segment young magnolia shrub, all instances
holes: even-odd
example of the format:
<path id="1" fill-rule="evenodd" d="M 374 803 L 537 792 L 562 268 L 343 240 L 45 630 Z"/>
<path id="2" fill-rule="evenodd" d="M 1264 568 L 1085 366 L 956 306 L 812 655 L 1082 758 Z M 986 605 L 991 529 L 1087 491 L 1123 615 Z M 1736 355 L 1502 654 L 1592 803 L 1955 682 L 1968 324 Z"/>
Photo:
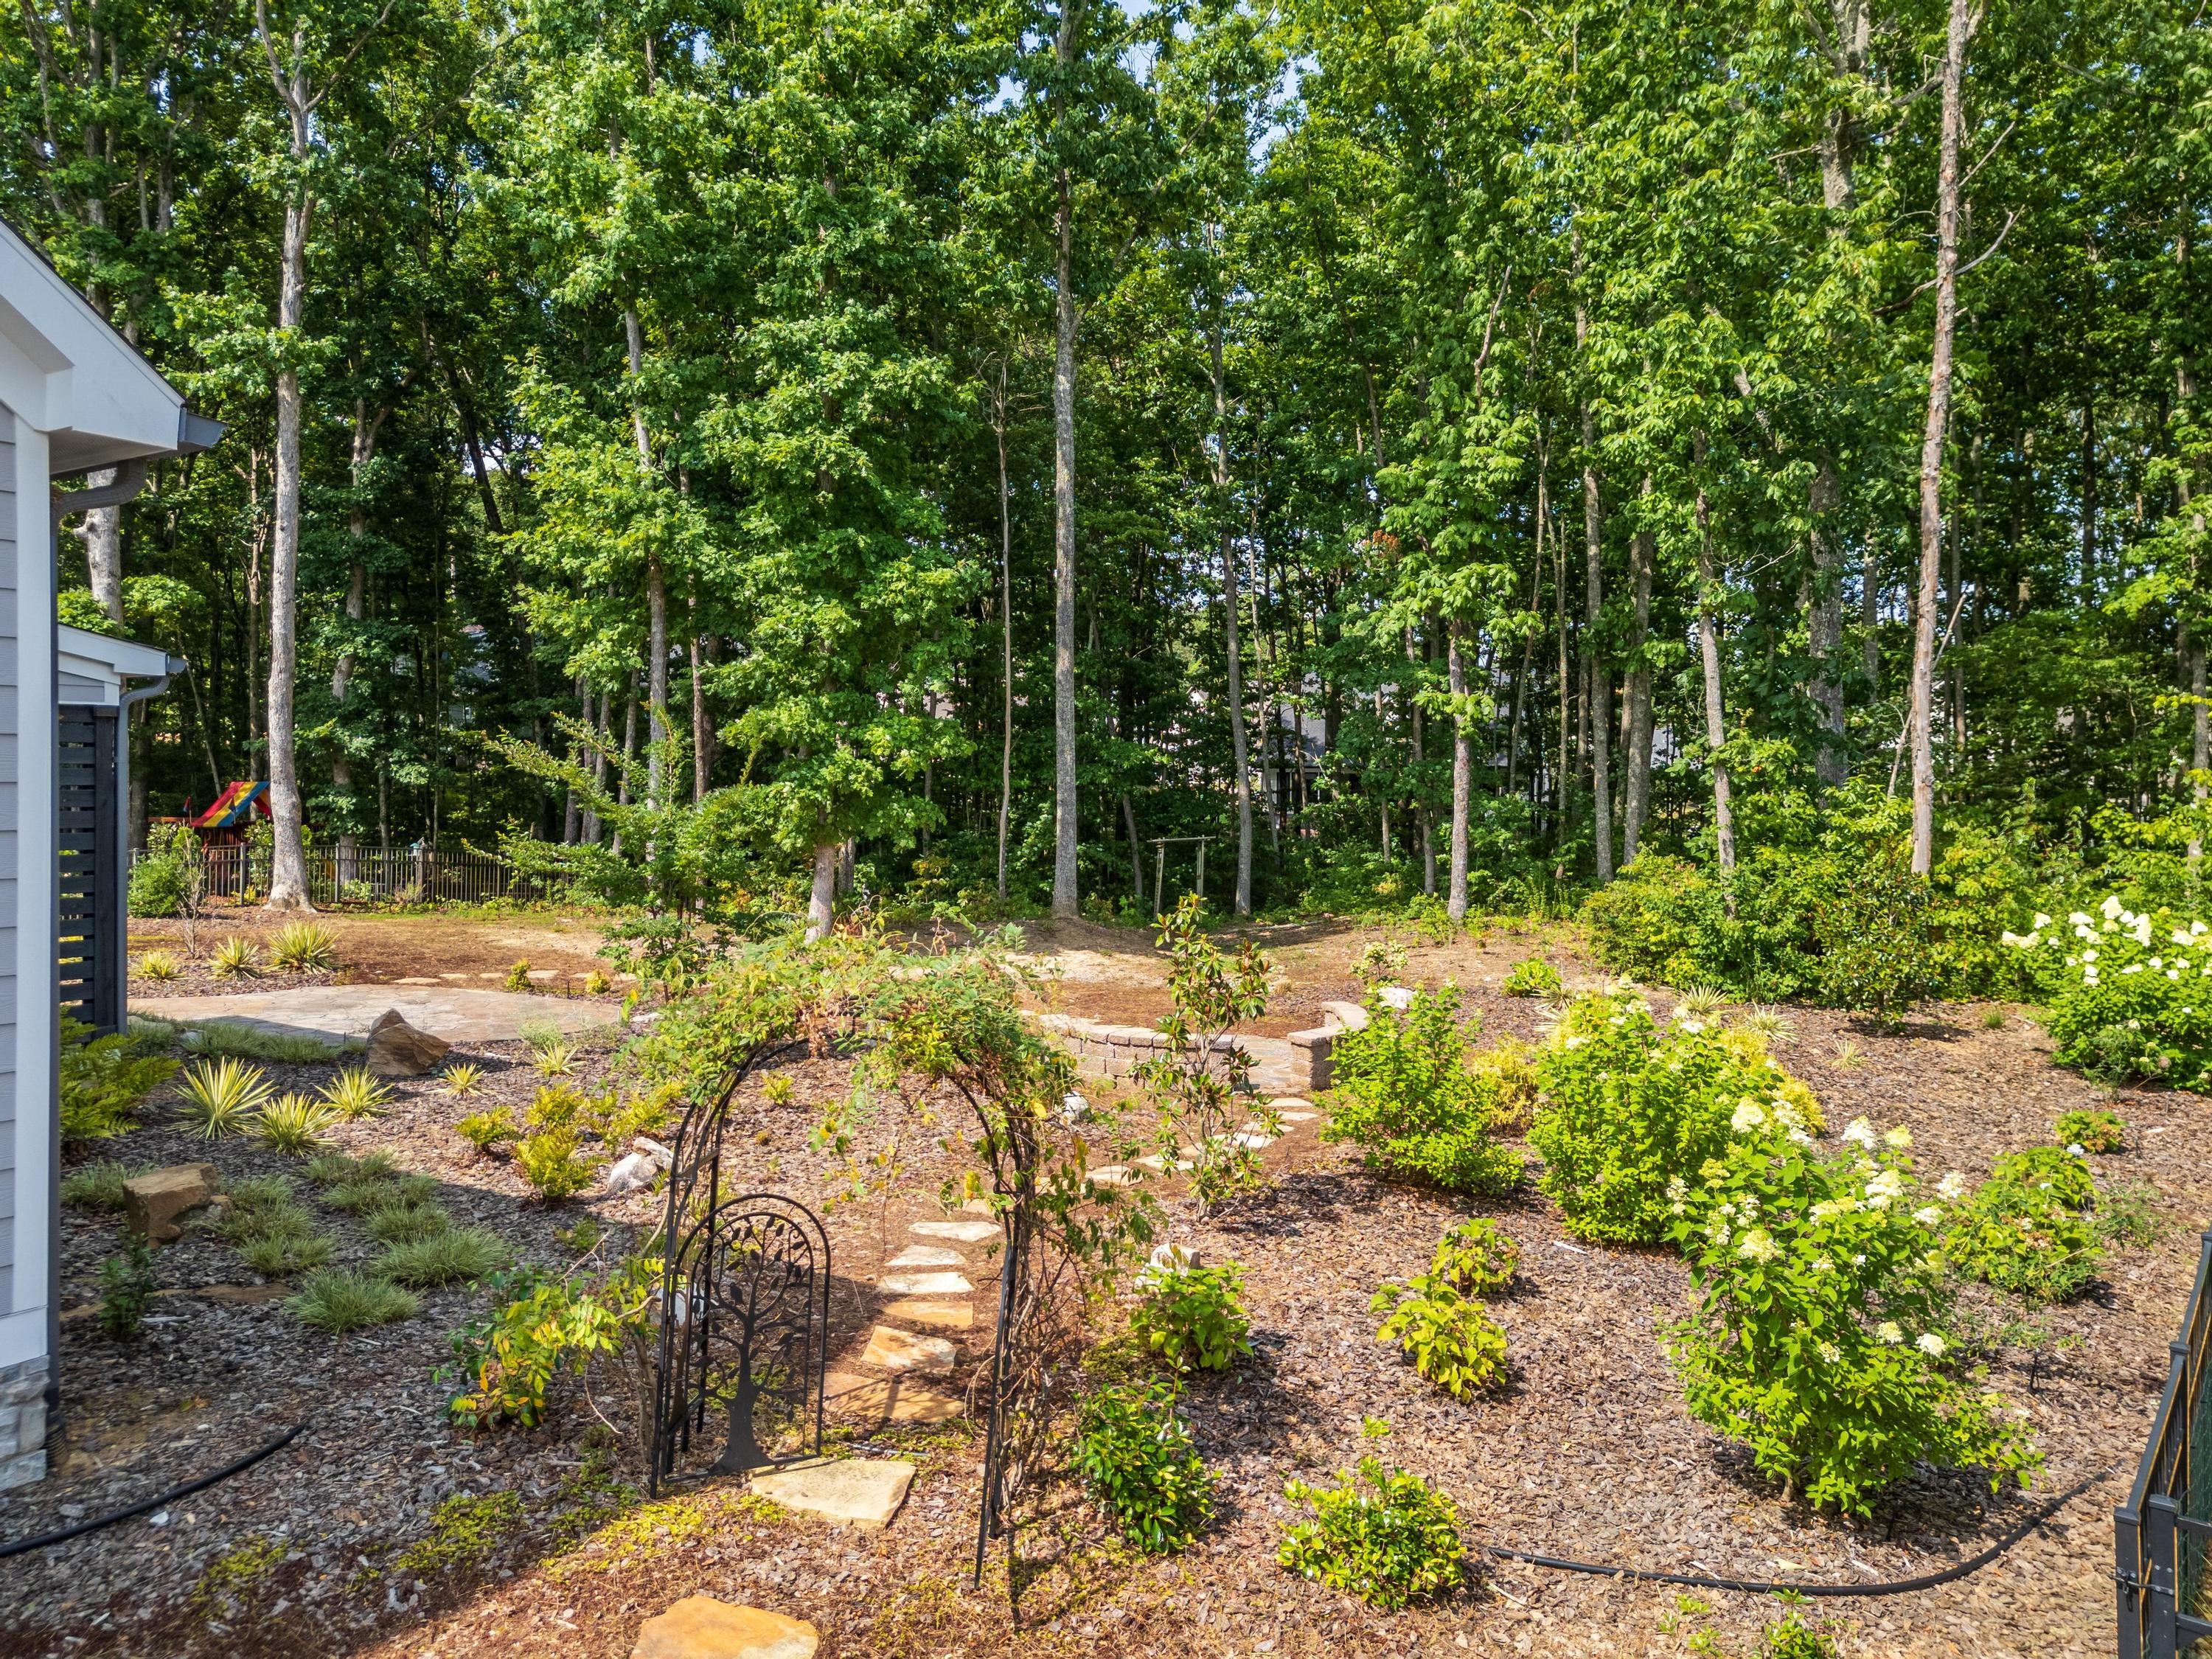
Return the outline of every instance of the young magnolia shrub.
<path id="1" fill-rule="evenodd" d="M 1504 1093 L 1498 1073 L 1480 1073 L 1470 1067 L 1466 1042 L 1455 1019 L 1462 994 L 1449 983 L 1438 990 L 1416 990 L 1401 1011 L 1383 1001 L 1379 992 L 1366 999 L 1367 1026 L 1340 1034 L 1332 1054 L 1335 1083 L 1326 1097 L 1330 1115 L 1322 1132 L 1325 1139 L 1360 1145 L 1371 1165 L 1432 1182 L 1450 1191 L 1499 1194 L 1518 1184 L 1524 1172 L 1521 1155 L 1492 1139 Z"/>
<path id="2" fill-rule="evenodd" d="M 1668 1182 L 1720 1154 L 1733 1135 L 1765 1127 L 1809 1144 L 1819 1124 L 1808 1091 L 1772 1061 L 1757 1034 L 1726 1031 L 1700 1019 L 1683 1018 L 1662 1032 L 1640 996 L 1615 993 L 1577 999 L 1564 1017 L 1538 1067 L 1545 1097 L 1528 1137 L 1547 1164 L 1540 1187 L 1560 1206 L 1570 1231 L 1595 1241 L 1651 1243 L 1665 1238 L 1674 1218 Z"/>
<path id="3" fill-rule="evenodd" d="M 2046 1178 L 2042 1163 L 2024 1153 L 1998 1159 L 1996 1173 L 1961 1206 L 1944 1240 L 1945 1253 L 1959 1273 L 2036 1303 L 2058 1303 L 2077 1296 L 2094 1279 L 2103 1262 L 2095 1228 L 2085 1212 L 2089 1200 L 2063 1179 Z"/>
<path id="4" fill-rule="evenodd" d="M 1409 1471 L 1387 1470 L 1371 1455 L 1360 1459 L 1355 1474 L 1340 1473 L 1335 1487 L 1319 1488 L 1292 1480 L 1285 1490 L 1291 1502 L 1311 1506 L 1312 1517 L 1292 1527 L 1278 1551 L 1279 1564 L 1308 1579 L 1358 1595 L 1371 1606 L 1392 1611 L 1448 1593 L 1461 1583 L 1464 1552 L 1455 1503 Z"/>
<path id="5" fill-rule="evenodd" d="M 2085 1153 L 2110 1154 L 2124 1151 L 2126 1121 L 2114 1112 L 2101 1109 L 2081 1109 L 2062 1113 L 2054 1121 L 2054 1139 L 2058 1146 L 2070 1150 L 2077 1147 Z"/>
<path id="6" fill-rule="evenodd" d="M 2094 1080 L 2116 1084 L 2136 1079 L 2156 1079 L 2182 1088 L 2197 1088 L 2212 1068 L 2212 933 L 2203 920 L 2184 918 L 2167 909 L 2137 914 L 2114 895 L 2106 897 L 2095 915 L 2076 910 L 2062 927 L 2039 913 L 2028 934 L 2003 933 L 2003 942 L 2026 955 L 2029 972 L 2049 989 L 2048 1024 L 2058 1063 L 2076 1067 Z"/>
<path id="7" fill-rule="evenodd" d="M 1387 1283 L 1372 1297 L 1371 1311 L 1389 1314 L 1377 1333 L 1377 1341 L 1396 1343 L 1419 1374 L 1459 1401 L 1502 1378 L 1505 1369 L 1506 1340 L 1504 1332 L 1479 1303 L 1465 1297 L 1443 1279 L 1433 1274 L 1417 1276 L 1404 1284 Z"/>
<path id="8" fill-rule="evenodd" d="M 1515 965 L 1504 977 L 1501 988 L 1504 994 L 1515 996 L 1543 996 L 1563 990 L 1563 982 L 1558 970 L 1542 957 L 1527 958 Z"/>
<path id="9" fill-rule="evenodd" d="M 1482 1297 L 1510 1286 L 1517 1271 L 1521 1253 L 1519 1245 L 1491 1218 L 1477 1217 L 1463 1221 L 1445 1233 L 1436 1248 L 1430 1273 L 1463 1295 Z"/>
<path id="10" fill-rule="evenodd" d="M 1174 1411 L 1176 1389 L 1164 1380 L 1101 1387 L 1084 1400 L 1079 1414 L 1074 1462 L 1086 1490 L 1130 1543 L 1150 1554 L 1171 1553 L 1188 1547 L 1205 1528 L 1212 1514 L 1214 1483 L 1194 1445 L 1188 1427 Z"/>
<path id="11" fill-rule="evenodd" d="M 1881 1493 L 1920 1463 L 1986 1470 L 1994 1489 L 2008 1474 L 2025 1483 L 2040 1461 L 2028 1431 L 2014 1419 L 2002 1396 L 1975 1391 L 1950 1374 L 1948 1300 L 1937 1245 L 1964 1178 L 1947 1176 L 1936 1202 L 1917 1197 L 1905 1129 L 1879 1138 L 1863 1118 L 1845 1130 L 1844 1155 L 1824 1159 L 1801 1137 L 1759 1126 L 1736 1137 L 1701 1167 L 1698 1183 L 1674 1182 L 1670 1234 L 1686 1254 L 1699 1301 L 1693 1316 L 1667 1330 L 1667 1341 L 1692 1415 L 1749 1449 L 1757 1468 L 1815 1504 L 1865 1516 Z"/>
<path id="12" fill-rule="evenodd" d="M 2047 1196 L 2050 1200 L 2075 1212 L 2094 1208 L 2096 1195 L 2094 1178 L 2085 1162 L 2057 1146 L 2040 1146 L 1999 1157 L 1993 1166 L 1992 1180 L 2015 1184 Z"/>
<path id="13" fill-rule="evenodd" d="M 1233 1261 L 1218 1267 L 1171 1266 L 1147 1268 L 1137 1281 L 1146 1294 L 1131 1316 L 1131 1329 L 1151 1350 L 1178 1370 L 1226 1370 L 1239 1357 L 1250 1353 L 1249 1323 L 1241 1304 L 1242 1269 Z"/>

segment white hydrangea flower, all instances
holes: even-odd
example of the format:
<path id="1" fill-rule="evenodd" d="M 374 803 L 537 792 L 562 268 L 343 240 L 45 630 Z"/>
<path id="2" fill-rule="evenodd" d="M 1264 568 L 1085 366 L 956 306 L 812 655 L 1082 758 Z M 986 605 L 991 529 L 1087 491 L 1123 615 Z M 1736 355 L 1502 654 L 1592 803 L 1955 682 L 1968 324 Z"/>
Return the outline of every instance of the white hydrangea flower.
<path id="1" fill-rule="evenodd" d="M 2144 971 L 2144 964 L 2141 963 L 2134 963 L 2127 965 L 2121 970 L 2124 975 L 2137 974 Z M 2090 977 L 2094 980 L 2095 971 L 2091 969 Z"/>
<path id="2" fill-rule="evenodd" d="M 1746 1133 L 1762 1127 L 1766 1121 L 1765 1115 L 1755 1103 L 1747 1099 L 1739 1103 L 1731 1117 L 1731 1130 L 1737 1133 Z"/>
<path id="3" fill-rule="evenodd" d="M 2086 1158 L 2086 1149 L 2080 1142 L 2069 1143 L 2066 1150 L 2069 1155 L 2079 1158 Z"/>
<path id="4" fill-rule="evenodd" d="M 1794 1144 L 1802 1147 L 1812 1147 L 1815 1143 L 1814 1136 L 1802 1127 L 1793 1127 L 1788 1131 L 1788 1139 Z"/>
<path id="5" fill-rule="evenodd" d="M 1843 1133 L 1842 1139 L 1844 1142 L 1871 1151 L 1875 1144 L 1875 1133 L 1868 1119 L 1863 1116 L 1853 1120 Z"/>
<path id="6" fill-rule="evenodd" d="M 1811 1207 L 1809 1213 L 1810 1218 L 1816 1222 L 1826 1221 L 1840 1212 L 1841 1206 L 1833 1200 L 1825 1200 L 1815 1202 Z"/>
<path id="7" fill-rule="evenodd" d="M 2051 926 L 2052 919 L 2046 914 L 2037 912 L 2033 919 L 2032 926 L 2035 930 L 2039 931 Z"/>
<path id="8" fill-rule="evenodd" d="M 1939 1224 L 1942 1218 L 1942 1211 L 1937 1206 L 1929 1206 L 1914 1212 L 1913 1218 L 1918 1224 L 1931 1228 Z"/>
<path id="9" fill-rule="evenodd" d="M 2107 919 L 2116 918 L 2122 915 L 2124 908 L 2122 902 L 2116 895 L 2108 895 L 2100 908 L 2101 915 Z"/>
<path id="10" fill-rule="evenodd" d="M 1900 1328 L 1894 1321 L 1883 1321 L 1877 1326 L 1875 1333 L 1877 1339 L 1885 1345 L 1897 1345 L 1903 1340 L 1903 1334 Z"/>
<path id="11" fill-rule="evenodd" d="M 1832 1365 L 1838 1363 L 1841 1358 L 1841 1351 L 1833 1342 L 1823 1340 L 1816 1345 L 1816 1353 L 1824 1363 Z"/>
<path id="12" fill-rule="evenodd" d="M 2191 944 L 2191 937 L 2185 932 L 2178 928 L 2171 931 L 2169 937 L 2172 943 L 2185 947 Z"/>
<path id="13" fill-rule="evenodd" d="M 1744 1233 L 1736 1246 L 1736 1254 L 1744 1258 L 1759 1263 L 1773 1261 L 1779 1253 L 1770 1234 L 1765 1229 L 1753 1228 Z"/>
<path id="14" fill-rule="evenodd" d="M 1917 1339 L 1915 1346 L 1922 1352 L 1931 1358 L 1941 1358 L 1947 1350 L 1947 1345 L 1942 1338 L 1935 1332 L 1924 1333 Z"/>
<path id="15" fill-rule="evenodd" d="M 1893 1199 L 1902 1195 L 1903 1178 L 1897 1170 L 1886 1169 L 1881 1170 L 1868 1181 L 1866 1190 L 1869 1200 L 1877 1196 L 1885 1199 Z"/>
<path id="16" fill-rule="evenodd" d="M 2015 933 L 2008 929 L 2001 933 L 2001 942 L 2008 947 L 2023 948 L 2030 944 L 2029 939 Z"/>
<path id="17" fill-rule="evenodd" d="M 1967 1181 L 1962 1173 L 1954 1170 L 1947 1173 L 1938 1183 L 1937 1191 L 1940 1197 L 1948 1201 L 1954 1201 L 1964 1194 L 1967 1188 Z"/>
<path id="18" fill-rule="evenodd" d="M 2098 951 L 2094 949 L 2085 950 L 2081 954 L 2081 961 L 2086 963 L 2094 963 L 2098 958 Z"/>
<path id="19" fill-rule="evenodd" d="M 2154 955 L 2148 958 L 2148 966 L 2154 969 L 2163 969 L 2166 964 L 2160 957 Z"/>
<path id="20" fill-rule="evenodd" d="M 1896 1150 L 1910 1149 L 1912 1144 L 1912 1138 L 1908 1128 L 1900 1124 L 1885 1133 L 1883 1139 L 1887 1145 Z"/>
<path id="21" fill-rule="evenodd" d="M 2078 929 L 2091 927 L 2094 920 L 2087 915 L 2078 910 L 2069 915 L 2069 922 Z"/>
<path id="22" fill-rule="evenodd" d="M 2148 916 L 2137 917 L 2133 933 L 2138 945 L 2146 947 L 2150 944 L 2151 925 Z"/>
<path id="23" fill-rule="evenodd" d="M 2097 969 L 2092 967 L 2084 970 L 2084 984 L 2089 986 L 2096 986 L 2100 981 L 2100 976 Z"/>
<path id="24" fill-rule="evenodd" d="M 2192 938 L 2201 936 L 2207 932 L 2207 926 L 2201 919 L 2191 922 L 2189 932 Z"/>

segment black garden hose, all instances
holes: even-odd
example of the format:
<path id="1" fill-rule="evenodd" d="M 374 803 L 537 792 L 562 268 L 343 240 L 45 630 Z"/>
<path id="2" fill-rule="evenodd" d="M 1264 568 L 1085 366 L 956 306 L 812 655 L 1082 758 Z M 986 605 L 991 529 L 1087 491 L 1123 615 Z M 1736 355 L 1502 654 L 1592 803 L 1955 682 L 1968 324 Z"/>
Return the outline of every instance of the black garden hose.
<path id="1" fill-rule="evenodd" d="M 0 1558 L 48 1547 L 165 1506 L 238 1474 L 287 1446 L 307 1429 L 307 1424 L 303 1420 L 263 1446 L 218 1470 L 123 1509 L 52 1532 L 0 1546 Z"/>
<path id="2" fill-rule="evenodd" d="M 1565 1559 L 1478 1543 L 1477 1547 L 1493 1557 L 1556 1570 L 1681 1586 L 1765 1595 L 1791 1594 L 1809 1598 L 1876 1597 L 1914 1593 L 1934 1589 L 1965 1577 L 1995 1561 L 2117 1466 L 2109 1466 L 2080 1481 L 2019 1523 L 2008 1534 L 1972 1559 L 1945 1570 L 1906 1580 L 1864 1584 L 1818 1584 L 1732 1578 L 1652 1571 Z"/>

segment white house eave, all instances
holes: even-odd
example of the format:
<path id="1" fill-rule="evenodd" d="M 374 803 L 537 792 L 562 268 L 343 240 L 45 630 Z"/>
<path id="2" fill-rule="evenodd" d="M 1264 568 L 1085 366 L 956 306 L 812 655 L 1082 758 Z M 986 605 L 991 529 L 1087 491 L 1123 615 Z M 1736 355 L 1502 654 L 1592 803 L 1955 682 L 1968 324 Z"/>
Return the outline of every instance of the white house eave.
<path id="1" fill-rule="evenodd" d="M 62 623 L 58 629 L 58 662 L 64 673 L 117 684 L 125 678 L 159 678 L 175 666 L 165 651 L 137 641 L 106 635 Z"/>

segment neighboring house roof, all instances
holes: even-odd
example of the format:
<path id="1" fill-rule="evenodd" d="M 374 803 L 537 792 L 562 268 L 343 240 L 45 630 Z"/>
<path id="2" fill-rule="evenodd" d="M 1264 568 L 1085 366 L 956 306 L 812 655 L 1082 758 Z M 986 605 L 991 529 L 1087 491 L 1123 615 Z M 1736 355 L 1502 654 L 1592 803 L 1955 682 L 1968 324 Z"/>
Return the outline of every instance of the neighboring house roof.
<path id="1" fill-rule="evenodd" d="M 183 672 L 187 665 L 157 647 L 64 624 L 58 629 L 58 667 L 60 682 L 60 701 L 64 704 L 115 706 L 126 679 L 150 679 Z"/>
<path id="2" fill-rule="evenodd" d="M 219 424 L 189 413 L 180 395 L 27 240 L 0 222 L 0 402 L 30 426 L 47 434 L 51 470 L 57 477 L 131 460 L 195 453 L 209 447 L 222 431 Z"/>
<path id="3" fill-rule="evenodd" d="M 262 817 L 270 816 L 265 781 L 239 781 L 229 783 L 211 806 L 191 820 L 194 828 L 203 830 L 228 829 L 246 826 L 257 814 Z"/>

